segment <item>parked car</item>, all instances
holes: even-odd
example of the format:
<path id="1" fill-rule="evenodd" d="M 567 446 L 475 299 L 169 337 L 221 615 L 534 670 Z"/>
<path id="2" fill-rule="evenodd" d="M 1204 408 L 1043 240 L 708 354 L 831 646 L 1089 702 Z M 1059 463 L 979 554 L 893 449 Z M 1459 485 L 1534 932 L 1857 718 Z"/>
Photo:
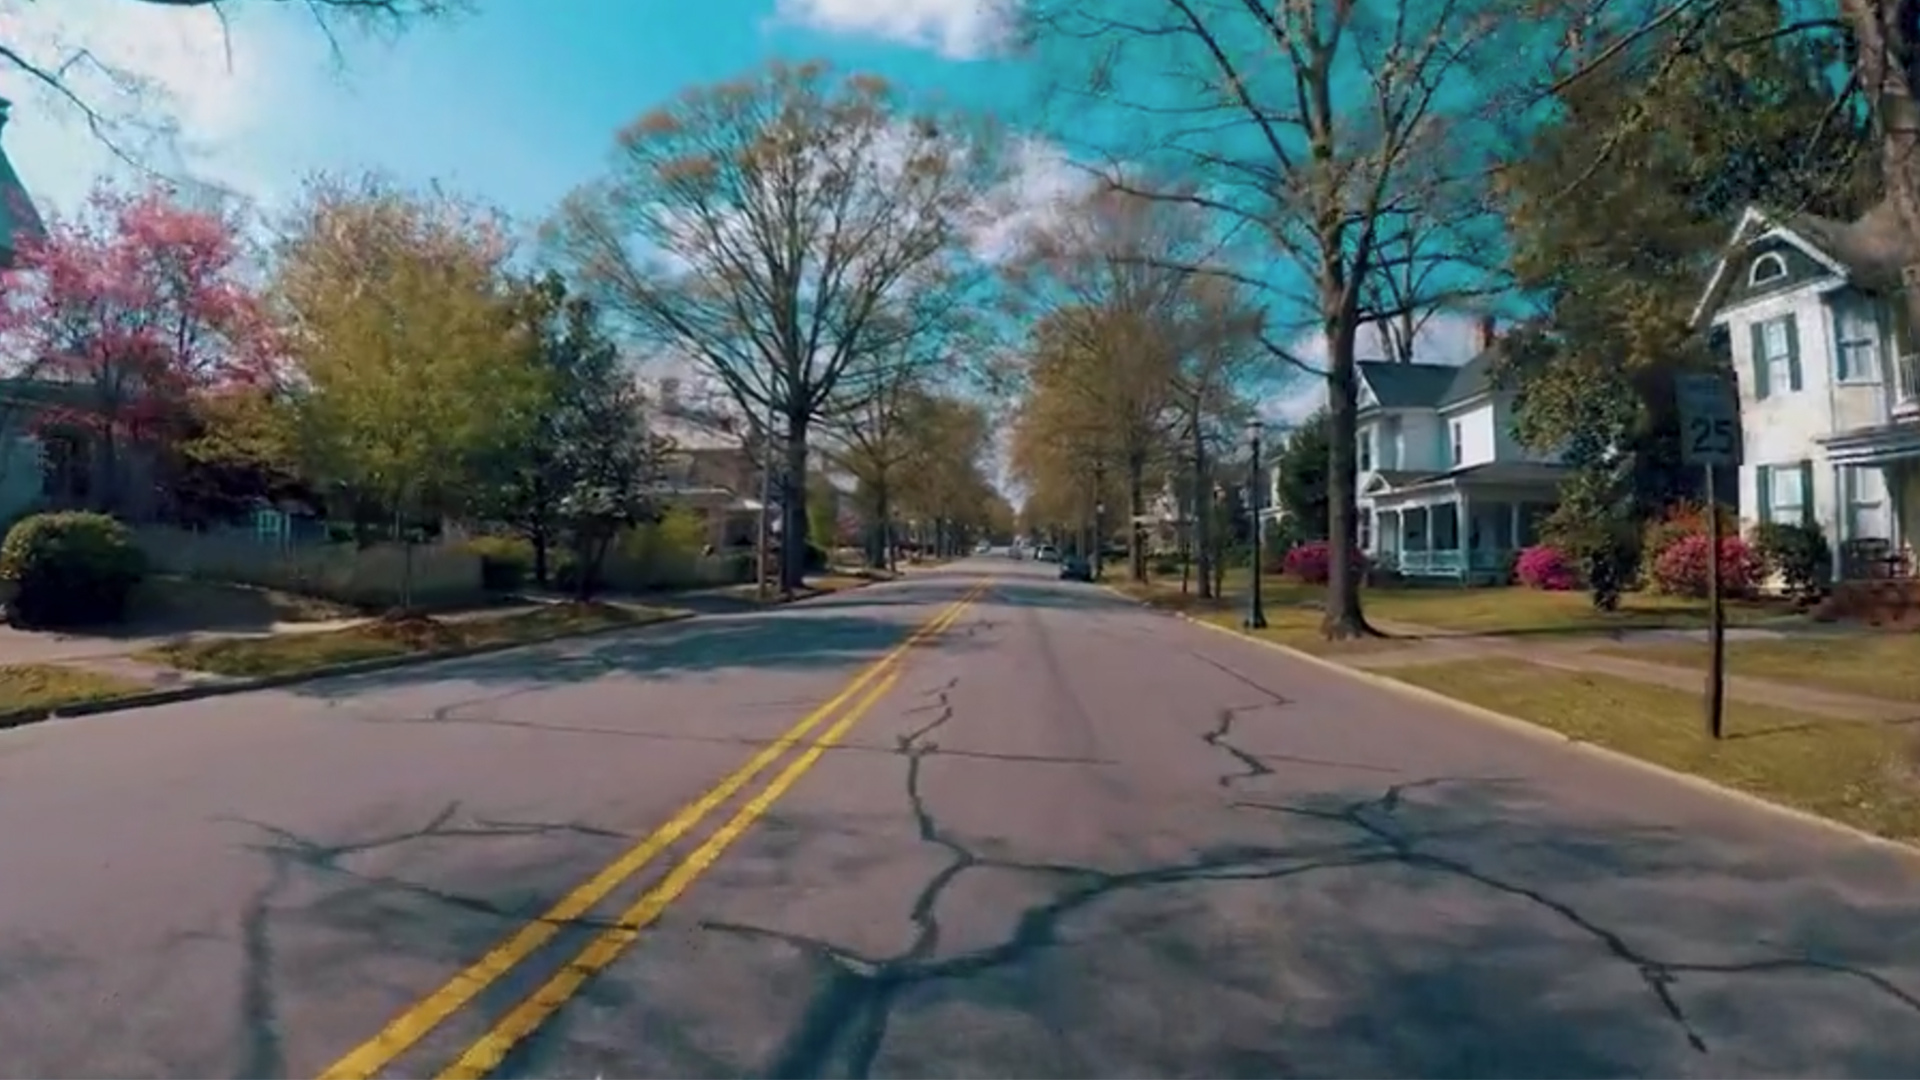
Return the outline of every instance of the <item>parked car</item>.
<path id="1" fill-rule="evenodd" d="M 1040 561 L 1050 562 L 1058 560 L 1059 554 L 1056 548 L 1049 544 L 1043 544 L 1036 549 L 1035 558 Z"/>
<path id="2" fill-rule="evenodd" d="M 1083 555 L 1069 555 L 1060 560 L 1059 580 L 1090 582 L 1094 579 L 1091 564 Z"/>

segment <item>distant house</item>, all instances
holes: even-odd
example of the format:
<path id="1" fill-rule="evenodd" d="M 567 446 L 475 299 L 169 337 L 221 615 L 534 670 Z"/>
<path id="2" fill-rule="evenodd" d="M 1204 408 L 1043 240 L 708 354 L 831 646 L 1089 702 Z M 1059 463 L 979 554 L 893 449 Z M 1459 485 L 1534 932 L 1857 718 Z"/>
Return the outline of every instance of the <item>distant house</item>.
<path id="1" fill-rule="evenodd" d="M 693 511 L 705 521 L 709 543 L 718 549 L 755 544 L 761 507 L 762 469 L 751 432 L 731 414 L 708 404 L 688 400 L 682 393 L 680 379 L 663 377 L 648 386 L 646 426 L 650 433 L 666 440 L 670 447 L 660 481 L 661 498 L 669 505 Z"/>
<path id="2" fill-rule="evenodd" d="M 1535 453 L 1522 446 L 1514 433 L 1515 392 L 1494 385 L 1493 368 L 1500 346 L 1490 319 L 1482 322 L 1478 353 L 1464 365 L 1361 361 L 1358 425 L 1359 546 L 1374 564 L 1409 577 L 1488 583 L 1506 580 L 1515 551 L 1536 541 L 1536 523 L 1558 503 L 1558 488 L 1569 471 L 1552 455 Z"/>
<path id="3" fill-rule="evenodd" d="M 1807 214 L 1775 214 L 1753 207 L 1742 214 L 1694 312 L 1696 324 L 1727 330 L 1737 387 L 1744 440 L 1739 499 L 1744 526 L 1763 521 L 1817 524 L 1843 555 L 1835 564 L 1836 577 L 1904 575 L 1911 567 L 1905 554 L 1920 531 L 1920 354 L 1902 299 L 1901 228 L 1890 206 L 1883 205 L 1851 224 Z"/>

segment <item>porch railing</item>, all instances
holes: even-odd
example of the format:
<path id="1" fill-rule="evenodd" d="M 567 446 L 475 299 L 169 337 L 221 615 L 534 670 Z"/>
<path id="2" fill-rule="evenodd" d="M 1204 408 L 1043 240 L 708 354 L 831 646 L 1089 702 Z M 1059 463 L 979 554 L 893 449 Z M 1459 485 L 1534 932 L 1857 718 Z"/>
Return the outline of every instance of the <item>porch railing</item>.
<path id="1" fill-rule="evenodd" d="M 1896 367 L 1894 409 L 1902 413 L 1920 411 L 1920 353 L 1898 356 Z"/>
<path id="2" fill-rule="evenodd" d="M 1500 549 L 1476 549 L 1471 551 L 1449 550 L 1422 551 L 1418 550 L 1404 551 L 1384 556 L 1381 561 L 1404 574 L 1459 574 L 1464 570 L 1493 572 L 1506 570 L 1510 562 L 1513 552 Z"/>

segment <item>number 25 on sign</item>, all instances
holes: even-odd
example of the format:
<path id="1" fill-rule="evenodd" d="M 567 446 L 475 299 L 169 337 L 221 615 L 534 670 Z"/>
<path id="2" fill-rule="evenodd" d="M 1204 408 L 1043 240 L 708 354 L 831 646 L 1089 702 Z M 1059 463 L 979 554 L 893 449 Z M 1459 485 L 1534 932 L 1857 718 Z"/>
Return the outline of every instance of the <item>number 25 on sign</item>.
<path id="1" fill-rule="evenodd" d="M 1682 460 L 1689 464 L 1708 466 L 1739 464 L 1742 441 L 1735 393 L 1730 383 L 1721 376 L 1709 374 L 1680 375 L 1676 382 L 1677 407 L 1681 424 Z"/>

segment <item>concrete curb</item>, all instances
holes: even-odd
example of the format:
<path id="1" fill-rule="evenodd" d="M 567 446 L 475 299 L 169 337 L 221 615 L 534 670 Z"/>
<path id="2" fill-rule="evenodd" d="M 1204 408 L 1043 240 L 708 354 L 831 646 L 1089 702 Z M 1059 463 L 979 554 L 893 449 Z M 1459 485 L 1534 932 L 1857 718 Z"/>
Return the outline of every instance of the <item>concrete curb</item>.
<path id="1" fill-rule="evenodd" d="M 1569 737 L 1518 717 L 1459 700 L 1387 675 L 1348 666 L 1286 645 L 1177 612 L 1170 612 L 1114 589 L 1118 596 L 1181 621 L 1286 655 L 1292 659 L 1402 697 L 1447 709 L 1461 715 L 1534 741 L 1563 747 L 1682 786 L 1699 793 L 1737 803 L 1745 808 L 1777 816 L 1914 860 L 1920 860 L 1920 846 L 1875 834 L 1859 828 L 1713 782 L 1693 774 L 1671 769 L 1592 742 Z"/>
<path id="2" fill-rule="evenodd" d="M 0 731 L 52 720 L 83 717 L 283 687 L 321 680 L 425 665 L 622 632 L 642 630 L 694 618 L 697 612 L 678 611 L 660 618 L 636 623 L 616 624 L 531 640 L 489 643 L 455 649 L 398 655 L 343 663 L 297 672 L 252 678 L 217 678 L 181 686 L 80 703 L 0 712 Z"/>

